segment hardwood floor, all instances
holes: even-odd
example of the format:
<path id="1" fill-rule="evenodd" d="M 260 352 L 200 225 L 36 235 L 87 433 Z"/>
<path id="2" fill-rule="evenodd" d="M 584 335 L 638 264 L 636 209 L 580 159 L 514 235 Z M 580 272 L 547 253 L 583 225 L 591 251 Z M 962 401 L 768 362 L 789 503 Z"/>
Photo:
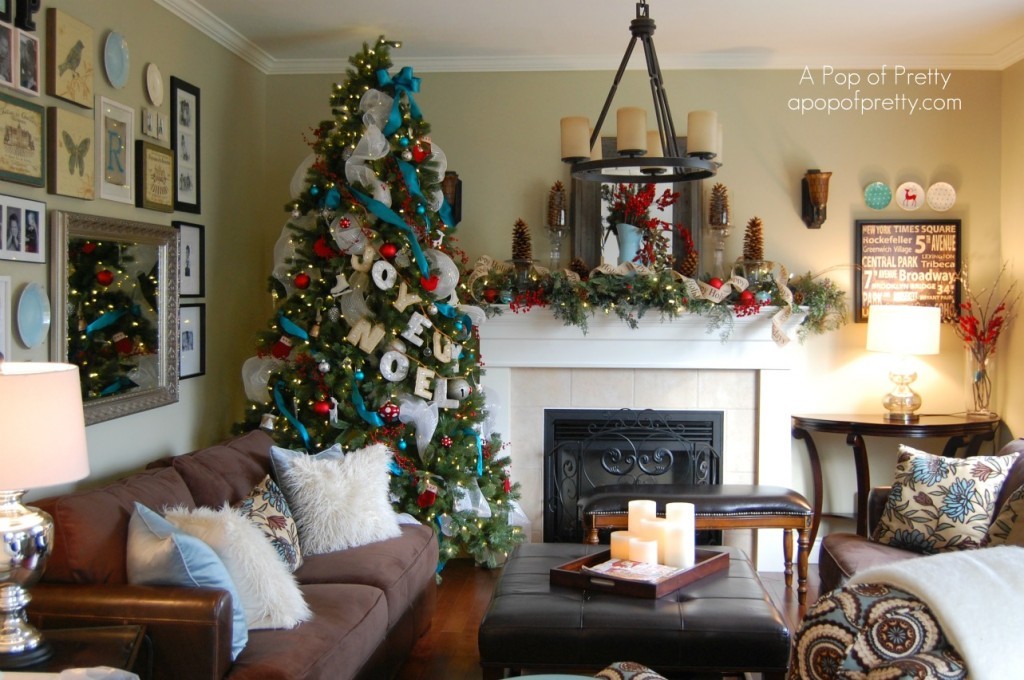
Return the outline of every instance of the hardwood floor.
<path id="1" fill-rule="evenodd" d="M 500 575 L 500 569 L 490 570 L 478 568 L 469 559 L 456 559 L 448 562 L 442 574 L 443 579 L 438 591 L 438 601 L 431 629 L 419 640 L 396 680 L 478 680 L 482 677 L 477 646 L 477 628 L 486 610 L 493 587 Z M 787 620 L 792 631 L 796 631 L 802 616 L 795 589 L 787 590 L 782 572 L 759 574 L 779 610 Z M 810 565 L 808 603 L 814 603 L 818 593 L 818 582 L 816 565 Z"/>

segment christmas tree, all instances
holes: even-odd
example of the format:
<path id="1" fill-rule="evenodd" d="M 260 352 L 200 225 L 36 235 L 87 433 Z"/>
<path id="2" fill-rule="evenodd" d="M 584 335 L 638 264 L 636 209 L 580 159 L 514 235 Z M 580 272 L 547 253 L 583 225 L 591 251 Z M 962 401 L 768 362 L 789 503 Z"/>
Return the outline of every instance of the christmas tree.
<path id="1" fill-rule="evenodd" d="M 276 260 L 270 283 L 277 311 L 257 340 L 257 354 L 242 368 L 251 402 L 242 428 L 268 428 L 279 445 L 313 454 L 338 442 L 348 452 L 379 442 L 394 450 L 391 490 L 395 507 L 436 528 L 442 562 L 463 552 L 492 567 L 523 538 L 521 527 L 509 521 L 518 511 L 519 488 L 511 483 L 500 436 L 487 430 L 477 327 L 485 319 L 481 309 L 464 303 L 460 279 L 466 258 L 453 246 L 451 209 L 440 189 L 447 163 L 414 99 L 421 83 L 407 67 L 392 75 L 391 43 L 382 38 L 351 57 L 346 82 L 335 86 L 330 98 L 333 118 L 319 123 L 310 142 L 315 154 L 301 195 L 287 207 L 293 213 L 275 250 Z"/>

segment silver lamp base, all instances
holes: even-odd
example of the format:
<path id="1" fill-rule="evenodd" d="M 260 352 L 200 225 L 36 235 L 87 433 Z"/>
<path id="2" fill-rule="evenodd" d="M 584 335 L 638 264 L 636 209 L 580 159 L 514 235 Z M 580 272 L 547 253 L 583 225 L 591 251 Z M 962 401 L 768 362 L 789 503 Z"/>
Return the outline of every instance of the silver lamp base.
<path id="1" fill-rule="evenodd" d="M 53 533 L 52 518 L 44 511 L 22 505 L 21 500 L 24 491 L 0 491 L 0 533 L 3 537 L 4 549 L 0 555 L 0 616 L 2 620 L 0 631 L 0 669 L 24 668 L 41 662 L 52 656 L 52 651 L 38 630 L 28 622 L 25 610 L 30 600 L 28 589 L 38 581 L 42 574 L 52 545 Z"/>

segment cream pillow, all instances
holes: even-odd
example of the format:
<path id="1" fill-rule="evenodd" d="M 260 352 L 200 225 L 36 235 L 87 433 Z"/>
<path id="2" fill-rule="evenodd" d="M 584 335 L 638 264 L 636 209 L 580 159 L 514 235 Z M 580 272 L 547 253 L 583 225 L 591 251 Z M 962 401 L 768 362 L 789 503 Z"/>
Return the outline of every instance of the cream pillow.
<path id="1" fill-rule="evenodd" d="M 272 447 L 271 454 L 275 470 L 280 471 L 279 481 L 299 530 L 300 540 L 304 554 L 320 554 L 358 546 L 399 536 L 401 532 L 396 514 L 389 501 L 391 451 L 385 445 L 377 444 L 336 457 L 309 456 L 301 452 Z"/>
<path id="2" fill-rule="evenodd" d="M 292 628 L 312 616 L 295 579 L 284 562 L 260 529 L 239 513 L 226 505 L 220 509 L 206 508 L 187 509 L 173 508 L 166 511 L 165 516 L 168 522 L 210 546 L 222 560 L 239 593 L 249 629 Z"/>

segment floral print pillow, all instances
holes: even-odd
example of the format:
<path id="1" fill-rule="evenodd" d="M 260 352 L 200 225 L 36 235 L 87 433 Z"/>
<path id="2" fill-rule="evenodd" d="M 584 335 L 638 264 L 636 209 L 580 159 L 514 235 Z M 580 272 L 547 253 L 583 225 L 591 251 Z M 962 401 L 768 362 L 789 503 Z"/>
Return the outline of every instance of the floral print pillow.
<path id="1" fill-rule="evenodd" d="M 241 514 L 260 528 L 292 572 L 301 567 L 302 559 L 297 528 L 283 492 L 269 475 L 252 490 L 236 507 Z"/>
<path id="2" fill-rule="evenodd" d="M 872 537 L 874 541 L 925 554 L 981 547 L 996 510 L 994 505 L 1003 483 L 1018 454 L 962 458 L 952 458 L 934 455 L 900 445 L 893 485 L 880 521 Z"/>
<path id="3" fill-rule="evenodd" d="M 1024 546 L 1024 520 L 1019 519 L 1024 513 L 1024 484 L 1013 492 L 1007 499 L 995 520 L 988 530 L 985 545 L 997 545 L 1008 544 Z"/>

